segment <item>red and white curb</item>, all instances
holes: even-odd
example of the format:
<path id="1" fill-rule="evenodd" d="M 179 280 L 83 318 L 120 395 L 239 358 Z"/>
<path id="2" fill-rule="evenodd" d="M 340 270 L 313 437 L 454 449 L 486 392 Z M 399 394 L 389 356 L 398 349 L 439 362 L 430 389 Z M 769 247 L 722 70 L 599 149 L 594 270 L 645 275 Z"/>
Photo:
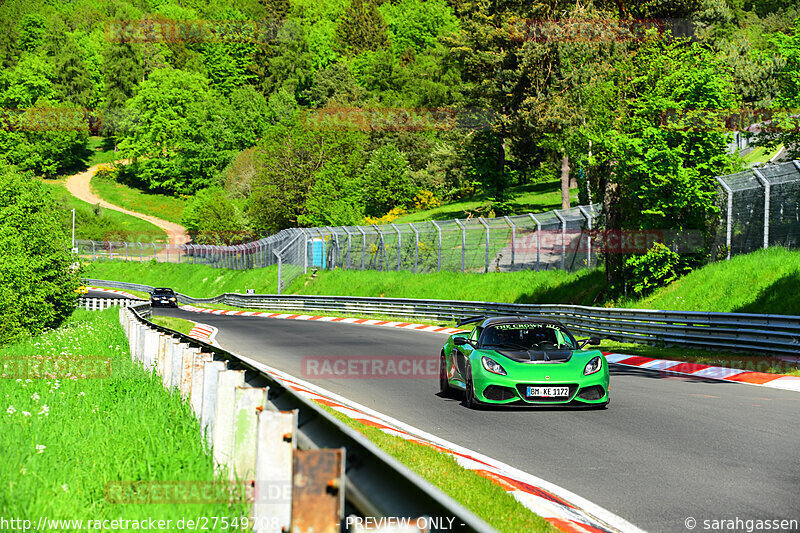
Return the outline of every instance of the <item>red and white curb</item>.
<path id="1" fill-rule="evenodd" d="M 189 333 L 188 336 L 214 346 L 219 346 L 216 342 L 215 338 L 218 332 L 218 329 L 209 325 L 195 322 L 195 325 Z"/>
<path id="2" fill-rule="evenodd" d="M 120 290 L 107 288 L 88 286 L 87 287 L 88 290 L 95 291 L 111 293 L 122 296 L 127 298 L 136 299 L 142 299 L 137 296 L 127 292 Z"/>
<path id="3" fill-rule="evenodd" d="M 655 359 L 646 357 L 604 352 L 608 362 L 624 366 L 635 367 L 667 373 L 690 376 L 699 378 L 747 384 L 800 392 L 800 376 L 789 375 L 752 371 L 727 367 L 712 366 L 699 363 L 693 363 L 661 359 Z"/>
<path id="4" fill-rule="evenodd" d="M 462 329 L 396 321 L 390 321 L 349 317 L 321 316 L 297 314 L 245 311 L 214 309 L 197 307 L 190 305 L 181 305 L 180 308 L 187 311 L 220 315 L 247 316 L 254 316 L 266 318 L 300 320 L 330 322 L 337 322 L 370 326 L 392 327 L 420 331 L 439 333 L 448 335 L 459 332 L 468 331 Z"/>
<path id="5" fill-rule="evenodd" d="M 543 518 L 562 531 L 570 533 L 593 533 L 608 532 L 644 533 L 642 530 L 620 517 L 567 490 L 511 466 L 445 440 L 319 387 L 237 353 L 238 357 L 272 376 L 302 396 L 333 409 L 356 421 L 379 429 L 388 434 L 431 447 L 454 458 L 459 465 L 491 481 L 508 492 L 524 506 Z"/>

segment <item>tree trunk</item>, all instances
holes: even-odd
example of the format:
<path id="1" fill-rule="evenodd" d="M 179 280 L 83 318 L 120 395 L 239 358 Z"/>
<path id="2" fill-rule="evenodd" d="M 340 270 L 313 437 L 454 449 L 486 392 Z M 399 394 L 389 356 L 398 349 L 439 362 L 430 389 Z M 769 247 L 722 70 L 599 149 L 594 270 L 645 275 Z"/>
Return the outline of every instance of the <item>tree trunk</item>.
<path id="1" fill-rule="evenodd" d="M 562 158 L 561 173 L 561 191 L 562 209 L 570 209 L 570 197 L 569 193 L 570 187 L 570 175 L 569 158 L 565 151 Z"/>
<path id="2" fill-rule="evenodd" d="M 603 201 L 603 209 L 605 216 L 605 223 L 606 239 L 610 241 L 609 236 L 619 236 L 620 224 L 620 214 L 619 210 L 620 190 L 619 185 L 610 177 L 606 180 Z M 611 246 L 607 246 L 604 242 L 604 255 L 606 270 L 607 289 L 613 296 L 617 296 L 621 293 L 624 283 L 622 267 L 623 267 L 624 257 L 619 248 L 615 249 Z M 612 242 L 620 242 L 618 238 Z"/>

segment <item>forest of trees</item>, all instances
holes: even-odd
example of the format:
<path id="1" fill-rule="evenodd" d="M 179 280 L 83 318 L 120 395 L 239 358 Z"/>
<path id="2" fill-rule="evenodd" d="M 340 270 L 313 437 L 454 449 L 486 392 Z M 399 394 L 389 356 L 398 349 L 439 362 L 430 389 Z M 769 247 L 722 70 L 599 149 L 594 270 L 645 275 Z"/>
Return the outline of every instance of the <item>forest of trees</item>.
<path id="1" fill-rule="evenodd" d="M 0 159 L 29 175 L 53 177 L 84 160 L 89 135 L 103 135 L 109 148 L 134 162 L 115 171 L 119 180 L 147 190 L 194 197 L 184 219 L 190 230 L 201 237 L 205 231 L 244 238 L 295 226 L 356 224 L 412 204 L 419 194 L 445 201 L 479 191 L 493 199 L 500 215 L 511 186 L 561 178 L 565 189 L 570 179 L 578 182 L 580 203 L 601 202 L 610 229 L 706 229 L 714 212 L 715 176 L 740 169 L 738 158 L 725 153 L 732 126 L 725 119 L 743 108 L 768 110 L 776 125 L 760 142 L 784 145 L 800 158 L 796 110 L 800 105 L 800 13 L 794 0 L 662 0 L 626 1 L 411 0 L 6 0 L 0 7 L 4 31 L 0 35 L 0 102 L 6 126 L 0 130 Z M 611 286 L 642 261 L 620 256 L 606 260 Z"/>

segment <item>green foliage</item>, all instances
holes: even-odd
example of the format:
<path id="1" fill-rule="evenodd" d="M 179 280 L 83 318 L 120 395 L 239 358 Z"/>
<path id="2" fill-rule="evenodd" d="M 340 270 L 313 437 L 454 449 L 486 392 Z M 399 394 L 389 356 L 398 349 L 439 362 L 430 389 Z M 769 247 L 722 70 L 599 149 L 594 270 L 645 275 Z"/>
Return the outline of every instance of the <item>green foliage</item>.
<path id="1" fill-rule="evenodd" d="M 372 216 L 380 216 L 397 206 L 406 208 L 411 206 L 417 190 L 410 178 L 407 159 L 394 144 L 387 144 L 374 151 L 364 168 L 363 176 L 365 203 L 365 214 Z"/>
<path id="2" fill-rule="evenodd" d="M 53 200 L 40 183 L 11 169 L 0 167 L 0 247 L 3 251 L 3 260 L 0 265 L 0 345 L 26 334 L 35 334 L 47 328 L 56 327 L 72 313 L 76 296 L 73 291 L 79 284 L 78 273 L 70 269 L 73 259 L 69 250 L 70 243 L 51 207 Z"/>
<path id="3" fill-rule="evenodd" d="M 73 104 L 60 104 L 41 99 L 35 105 L 16 113 L 11 114 L 11 130 L 0 130 L 0 157 L 24 171 L 29 170 L 40 176 L 51 177 L 63 170 L 75 168 L 89 155 L 87 147 L 89 138 L 88 126 L 84 121 L 84 113 L 82 109 Z"/>
<path id="4" fill-rule="evenodd" d="M 647 296 L 656 289 L 668 285 L 689 270 L 685 265 L 686 261 L 681 255 L 671 250 L 663 244 L 656 242 L 646 253 L 629 257 L 625 263 L 627 283 L 631 287 L 635 297 Z"/>
<path id="5" fill-rule="evenodd" d="M 336 30 L 337 40 L 343 49 L 352 54 L 357 54 L 362 52 L 387 48 L 389 42 L 386 22 L 378 9 L 377 0 L 351 0 L 351 3 L 340 20 Z"/>
<path id="6" fill-rule="evenodd" d="M 248 229 L 241 210 L 225 193 L 221 188 L 214 187 L 201 190 L 193 198 L 183 212 L 181 222 L 191 236 L 194 243 L 202 244 L 223 245 L 237 244 L 252 240 L 252 236 Z"/>
<path id="7" fill-rule="evenodd" d="M 389 2 L 383 3 L 379 9 L 388 26 L 389 34 L 393 49 L 398 56 L 409 50 L 413 53 L 418 53 L 435 46 L 440 36 L 458 31 L 460 25 L 451 8 L 444 0 L 430 0 L 423 2 L 415 0 L 401 0 L 397 3 Z"/>
<path id="8" fill-rule="evenodd" d="M 361 154 L 364 140 L 362 134 L 356 133 L 309 130 L 295 123 L 274 125 L 266 133 L 258 152 L 257 174 L 252 181 L 252 192 L 247 201 L 247 214 L 255 231 L 260 234 L 270 234 L 282 229 L 321 220 L 352 220 L 361 210 L 359 188 L 351 183 L 358 178 L 356 171 L 361 165 Z M 328 210 L 327 202 L 331 203 Z"/>

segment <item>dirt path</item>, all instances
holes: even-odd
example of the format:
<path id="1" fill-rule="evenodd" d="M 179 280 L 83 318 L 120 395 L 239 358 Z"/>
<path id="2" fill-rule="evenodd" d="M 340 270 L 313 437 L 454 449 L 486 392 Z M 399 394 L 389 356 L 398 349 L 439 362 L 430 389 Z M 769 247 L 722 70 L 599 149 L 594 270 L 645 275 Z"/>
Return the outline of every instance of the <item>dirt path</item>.
<path id="1" fill-rule="evenodd" d="M 70 193 L 77 198 L 93 205 L 100 204 L 101 207 L 121 212 L 149 222 L 162 229 L 167 233 L 169 245 L 173 247 L 187 243 L 189 238 L 184 227 L 178 224 L 152 216 L 128 210 L 104 201 L 93 193 L 90 186 L 91 178 L 101 165 L 94 165 L 85 171 L 68 177 L 64 185 Z M 114 163 L 124 163 L 124 161 L 118 161 Z"/>

